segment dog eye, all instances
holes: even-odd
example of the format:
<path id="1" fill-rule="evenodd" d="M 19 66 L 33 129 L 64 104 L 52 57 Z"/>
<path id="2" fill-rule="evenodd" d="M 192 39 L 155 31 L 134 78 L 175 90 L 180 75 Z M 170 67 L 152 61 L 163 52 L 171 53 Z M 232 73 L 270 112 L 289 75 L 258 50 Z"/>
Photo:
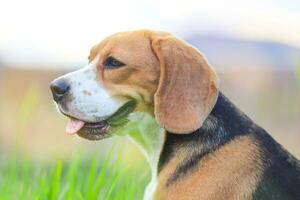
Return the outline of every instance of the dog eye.
<path id="1" fill-rule="evenodd" d="M 103 64 L 105 69 L 112 69 L 120 67 L 125 65 L 125 64 L 110 56 L 111 57 L 106 58 L 106 59 Z"/>

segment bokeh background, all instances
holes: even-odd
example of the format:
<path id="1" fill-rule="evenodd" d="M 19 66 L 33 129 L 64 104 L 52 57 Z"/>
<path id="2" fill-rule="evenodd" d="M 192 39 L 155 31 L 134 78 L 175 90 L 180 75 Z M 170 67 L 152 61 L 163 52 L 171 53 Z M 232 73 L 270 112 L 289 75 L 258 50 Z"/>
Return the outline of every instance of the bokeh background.
<path id="1" fill-rule="evenodd" d="M 81 0 L 9 0 L 1 2 L 0 13 L 0 182 L 0 199 L 29 198 L 34 194 L 37 199 L 64 199 L 68 198 L 99 199 L 126 199 L 124 196 L 131 194 L 128 199 L 140 199 L 142 190 L 149 177 L 149 169 L 139 152 L 127 139 L 118 137 L 104 141 L 92 142 L 76 137 L 67 136 L 64 132 L 66 119 L 57 113 L 49 89 L 49 84 L 55 77 L 86 65 L 89 51 L 92 46 L 110 34 L 117 32 L 144 28 L 166 31 L 184 39 L 195 46 L 204 53 L 219 75 L 221 82 L 221 89 L 233 102 L 273 136 L 278 141 L 297 157 L 300 158 L 300 40 L 300 2 L 296 0 L 254 0 L 250 1 L 230 0 L 225 1 L 207 0 L 129 0 L 125 1 Z M 128 186 L 129 181 L 117 187 L 116 183 L 106 180 L 110 185 L 105 188 L 102 181 L 94 196 L 87 196 L 90 192 L 84 183 L 90 181 L 89 185 L 98 180 L 86 180 L 93 169 L 92 162 L 99 163 L 99 168 L 94 173 L 100 175 L 103 159 L 114 145 L 115 149 L 105 173 L 110 174 L 113 169 L 119 174 L 117 163 L 121 166 L 127 166 L 127 172 L 133 172 L 128 179 L 136 180 L 142 177 L 141 186 Z M 123 191 L 122 197 L 116 196 L 124 186 L 135 189 Z M 76 188 L 80 190 L 79 194 L 69 190 Z M 73 165 L 79 166 L 80 170 L 72 170 Z M 124 161 L 115 161 L 118 156 Z M 139 131 L 147 131 L 140 127 Z M 74 176 L 81 173 L 80 177 Z M 37 180 L 37 185 L 32 183 Z M 63 177 L 58 180 L 54 178 Z M 106 195 L 102 195 L 104 190 Z"/>

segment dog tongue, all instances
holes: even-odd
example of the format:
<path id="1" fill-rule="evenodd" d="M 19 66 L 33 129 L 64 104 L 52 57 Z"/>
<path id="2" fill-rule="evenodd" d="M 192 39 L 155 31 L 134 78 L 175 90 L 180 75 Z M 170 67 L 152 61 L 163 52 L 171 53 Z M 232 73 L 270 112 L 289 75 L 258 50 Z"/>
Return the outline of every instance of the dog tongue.
<path id="1" fill-rule="evenodd" d="M 67 124 L 66 129 L 66 133 L 70 135 L 72 135 L 79 131 L 84 125 L 86 123 L 77 119 L 70 119 Z"/>

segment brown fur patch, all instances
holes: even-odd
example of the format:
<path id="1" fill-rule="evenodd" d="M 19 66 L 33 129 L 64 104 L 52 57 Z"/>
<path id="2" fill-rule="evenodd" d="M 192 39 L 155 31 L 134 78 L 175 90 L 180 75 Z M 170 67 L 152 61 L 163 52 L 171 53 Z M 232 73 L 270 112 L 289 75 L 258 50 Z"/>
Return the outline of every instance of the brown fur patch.
<path id="1" fill-rule="evenodd" d="M 181 155 L 175 156 L 175 161 L 170 161 L 162 170 L 158 177 L 158 185 L 155 199 L 160 200 L 222 200 L 226 199 L 235 200 L 248 200 L 252 199 L 252 195 L 261 176 L 263 165 L 261 158 L 261 153 L 259 148 L 253 139 L 249 136 L 241 136 L 241 137 L 231 142 L 212 153 L 209 154 L 200 161 L 196 169 L 191 172 L 168 187 L 167 182 L 179 163 Z M 186 152 L 186 156 L 190 152 Z"/>

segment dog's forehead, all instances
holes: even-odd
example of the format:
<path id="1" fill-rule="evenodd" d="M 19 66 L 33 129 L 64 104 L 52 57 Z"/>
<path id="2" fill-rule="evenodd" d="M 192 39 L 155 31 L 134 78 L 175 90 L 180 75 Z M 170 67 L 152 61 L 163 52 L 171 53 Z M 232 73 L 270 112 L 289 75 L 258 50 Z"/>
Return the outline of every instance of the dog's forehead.
<path id="1" fill-rule="evenodd" d="M 125 49 L 134 51 L 135 50 L 141 50 L 141 48 L 148 48 L 150 45 L 151 41 L 151 37 L 155 35 L 158 36 L 170 36 L 171 34 L 166 32 L 149 30 L 145 29 L 146 30 L 140 30 L 123 32 L 119 32 L 109 36 L 93 47 L 91 51 L 91 54 L 96 54 L 101 52 L 98 51 L 105 51 L 113 49 Z"/>
<path id="2" fill-rule="evenodd" d="M 127 52 L 138 51 L 136 50 L 141 50 L 141 48 L 145 48 L 149 47 L 149 34 L 151 34 L 147 32 L 136 31 L 132 32 L 123 32 L 117 33 L 106 38 L 102 41 L 93 47 L 91 51 L 91 54 L 98 54 L 102 52 L 113 51 L 123 50 L 127 50 Z"/>
<path id="3" fill-rule="evenodd" d="M 134 31 L 130 32 L 123 32 L 117 33 L 106 38 L 91 49 L 91 52 L 89 57 L 90 61 L 94 59 L 96 55 L 100 55 L 99 57 L 100 63 L 108 54 L 129 64 L 135 64 L 140 65 L 147 64 L 142 62 L 142 60 L 149 64 L 149 62 L 153 63 L 154 55 L 152 55 L 152 51 L 151 47 L 150 36 L 155 33 L 151 31 Z"/>

